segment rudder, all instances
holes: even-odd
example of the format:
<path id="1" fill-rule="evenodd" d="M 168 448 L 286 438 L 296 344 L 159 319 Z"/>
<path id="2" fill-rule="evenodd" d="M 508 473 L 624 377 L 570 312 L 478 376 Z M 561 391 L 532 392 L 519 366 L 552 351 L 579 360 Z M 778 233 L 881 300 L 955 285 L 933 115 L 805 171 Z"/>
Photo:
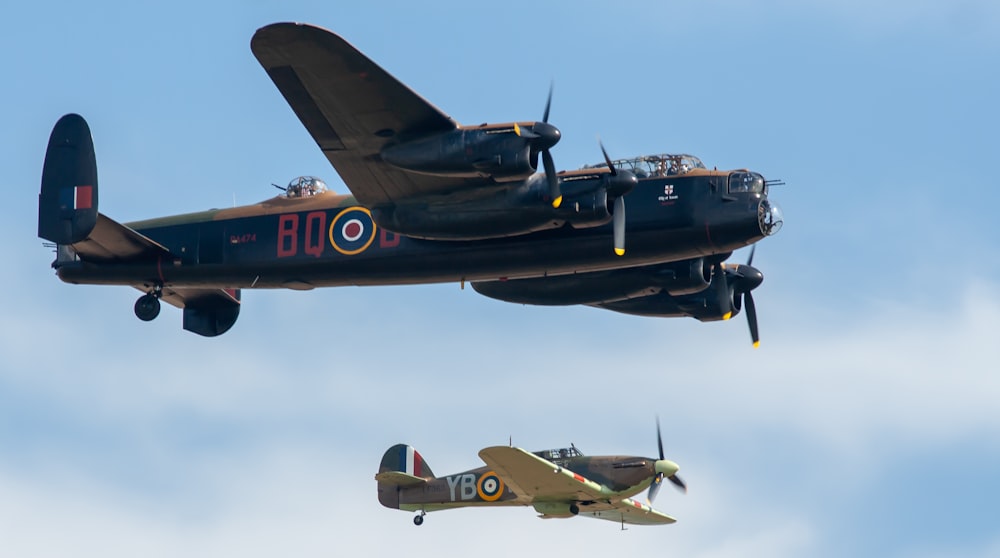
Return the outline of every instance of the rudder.
<path id="1" fill-rule="evenodd" d="M 61 245 L 77 243 L 87 238 L 97 224 L 98 210 L 98 189 L 95 152 L 91 133 L 86 121 L 79 115 L 70 113 L 60 118 L 51 133 L 44 161 L 39 199 L 38 236 Z"/>
<path id="2" fill-rule="evenodd" d="M 383 506 L 399 510 L 400 501 L 399 490 L 425 483 L 430 479 L 434 478 L 432 471 L 417 451 L 410 446 L 403 444 L 397 444 L 388 449 L 383 456 L 378 472 L 375 477 L 378 482 L 378 499 Z"/>

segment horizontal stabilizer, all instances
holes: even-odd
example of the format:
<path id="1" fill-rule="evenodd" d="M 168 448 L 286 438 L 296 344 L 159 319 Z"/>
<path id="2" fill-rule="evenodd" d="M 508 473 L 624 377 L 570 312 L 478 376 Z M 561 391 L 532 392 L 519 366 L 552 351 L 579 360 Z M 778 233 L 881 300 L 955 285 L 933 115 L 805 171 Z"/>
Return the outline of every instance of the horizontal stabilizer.
<path id="1" fill-rule="evenodd" d="M 403 472 L 395 471 L 386 471 L 376 475 L 375 478 L 378 482 L 397 486 L 406 487 L 422 484 L 427 482 L 427 479 L 411 475 Z"/>
<path id="2" fill-rule="evenodd" d="M 71 243 L 75 251 L 81 260 L 96 263 L 111 263 L 127 261 L 134 262 L 155 261 L 159 258 L 174 258 L 165 247 L 132 229 L 107 217 L 102 214 L 98 214 L 96 224 L 84 239 Z"/>

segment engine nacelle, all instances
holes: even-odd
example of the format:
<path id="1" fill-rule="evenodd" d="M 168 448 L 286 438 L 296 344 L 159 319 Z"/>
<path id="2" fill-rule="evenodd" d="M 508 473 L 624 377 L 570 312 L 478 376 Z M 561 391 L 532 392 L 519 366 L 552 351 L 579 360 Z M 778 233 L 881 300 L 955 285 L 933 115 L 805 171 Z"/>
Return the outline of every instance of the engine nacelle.
<path id="1" fill-rule="evenodd" d="M 563 193 L 564 199 L 559 209 L 560 215 L 575 228 L 588 228 L 603 225 L 609 222 L 612 218 L 608 205 L 608 192 L 601 187 L 596 190 L 579 194 Z"/>
<path id="2" fill-rule="evenodd" d="M 599 226 L 611 221 L 607 200 L 606 181 L 602 178 L 572 182 L 570 187 L 564 188 L 564 201 L 557 210 L 548 201 L 548 185 L 544 174 L 536 173 L 519 183 L 497 186 L 480 197 L 451 198 L 446 196 L 422 198 L 408 203 L 380 206 L 371 208 L 373 218 L 379 226 L 391 231 L 413 237 L 436 240 L 473 240 L 512 236 L 561 227 L 567 223 L 578 228 Z"/>
<path id="3" fill-rule="evenodd" d="M 409 141 L 387 147 L 381 151 L 382 161 L 407 171 L 433 175 L 463 177 L 474 177 L 489 176 L 501 182 L 524 178 L 536 170 L 537 158 L 532 157 L 529 140 L 514 133 L 513 128 L 499 130 L 491 128 L 475 129 L 461 128 L 445 133 Z"/>
<path id="4" fill-rule="evenodd" d="M 701 258 L 692 260 L 625 269 L 501 281 L 478 281 L 471 283 L 474 289 L 485 296 L 513 303 L 551 306 L 585 304 L 594 305 L 654 297 L 661 294 L 669 300 L 674 299 L 670 295 L 695 295 L 710 286 L 703 274 L 709 271 Z M 668 311 L 679 311 L 674 306 Z"/>
<path id="5" fill-rule="evenodd" d="M 627 314 L 651 317 L 691 317 L 703 322 L 724 320 L 727 314 L 734 315 L 739 313 L 741 306 L 733 296 L 731 280 L 729 296 L 721 300 L 714 285 L 710 282 L 702 289 L 694 293 L 674 295 L 664 289 L 657 293 L 625 300 L 606 302 L 591 305 L 593 306 Z M 713 276 L 713 281 L 718 280 Z"/>
<path id="6" fill-rule="evenodd" d="M 711 268 L 706 265 L 703 257 L 694 259 L 656 266 L 656 285 L 672 295 L 686 295 L 700 292 L 708 287 L 711 277 Z"/>
<path id="7" fill-rule="evenodd" d="M 672 296 L 665 292 L 661 292 L 649 296 L 607 303 L 596 304 L 592 306 L 632 315 L 651 317 L 691 317 L 703 322 L 723 320 L 726 313 L 731 312 L 734 316 L 739 310 L 735 308 L 720 308 L 718 299 L 707 289 L 701 293 L 692 295 Z"/>

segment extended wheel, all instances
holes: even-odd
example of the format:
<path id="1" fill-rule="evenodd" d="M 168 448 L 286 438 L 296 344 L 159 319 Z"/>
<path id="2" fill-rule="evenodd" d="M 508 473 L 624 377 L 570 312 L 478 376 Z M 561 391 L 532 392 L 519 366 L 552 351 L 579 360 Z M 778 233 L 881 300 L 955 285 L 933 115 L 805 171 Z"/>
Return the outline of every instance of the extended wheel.
<path id="1" fill-rule="evenodd" d="M 414 517 L 413 521 L 415 525 L 419 526 L 423 524 L 424 519 L 422 514 Z"/>
<path id="2" fill-rule="evenodd" d="M 136 302 L 134 308 L 135 315 L 142 321 L 150 321 L 156 318 L 160 311 L 160 301 L 154 294 L 147 294 L 140 297 Z"/>
<path id="3" fill-rule="evenodd" d="M 578 515 L 580 510 L 579 511 L 579 506 L 575 503 L 571 503 L 569 507 L 569 510 L 572 515 Z"/>

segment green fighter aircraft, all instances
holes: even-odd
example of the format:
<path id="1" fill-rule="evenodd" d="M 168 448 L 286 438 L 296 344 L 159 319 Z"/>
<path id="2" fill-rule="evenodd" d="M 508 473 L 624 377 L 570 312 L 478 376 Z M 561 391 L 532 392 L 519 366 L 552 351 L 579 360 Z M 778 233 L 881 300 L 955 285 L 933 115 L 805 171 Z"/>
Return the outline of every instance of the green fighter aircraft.
<path id="1" fill-rule="evenodd" d="M 677 476 L 678 464 L 664 458 L 662 442 L 657 424 L 659 459 L 630 456 L 585 456 L 576 447 L 530 452 L 516 447 L 498 446 L 485 448 L 478 453 L 487 466 L 443 477 L 436 477 L 420 454 L 408 445 L 398 444 L 386 450 L 375 478 L 378 484 L 378 500 L 388 508 L 419 512 L 413 519 L 416 525 L 421 525 L 427 512 L 465 507 L 498 506 L 532 506 L 541 518 L 567 518 L 579 515 L 625 524 L 649 525 L 672 524 L 676 519 L 650 507 L 665 477 L 684 492 L 687 485 Z M 648 494 L 645 503 L 632 498 L 648 488 Z"/>
<path id="2" fill-rule="evenodd" d="M 463 126 L 420 97 L 337 35 L 309 24 L 277 23 L 257 30 L 250 44 L 253 53 L 352 193 L 338 196 L 316 177 L 297 178 L 278 196 L 253 205 L 122 223 L 99 213 L 96 162 L 90 128 L 81 116 L 69 113 L 55 124 L 46 152 L 39 201 L 38 235 L 55 245 L 54 267 L 61 280 L 75 284 L 129 285 L 143 292 L 133 310 L 142 321 L 157 317 L 161 299 L 183 310 L 183 328 L 208 337 L 229 331 L 239 315 L 242 289 L 267 288 L 307 289 L 349 285 L 392 285 L 470 281 L 477 292 L 504 301 L 545 305 L 586 305 L 642 316 L 689 316 L 703 321 L 727 319 L 745 306 L 753 341 L 758 341 L 755 307 L 750 292 L 762 282 L 762 273 L 751 266 L 724 263 L 733 252 L 776 232 L 783 222 L 779 207 L 768 199 L 768 188 L 776 183 L 748 170 L 710 171 L 692 155 L 652 155 L 612 161 L 605 150 L 603 162 L 577 170 L 557 172 L 550 151 L 562 135 L 549 121 L 552 91 L 540 121 Z"/>

